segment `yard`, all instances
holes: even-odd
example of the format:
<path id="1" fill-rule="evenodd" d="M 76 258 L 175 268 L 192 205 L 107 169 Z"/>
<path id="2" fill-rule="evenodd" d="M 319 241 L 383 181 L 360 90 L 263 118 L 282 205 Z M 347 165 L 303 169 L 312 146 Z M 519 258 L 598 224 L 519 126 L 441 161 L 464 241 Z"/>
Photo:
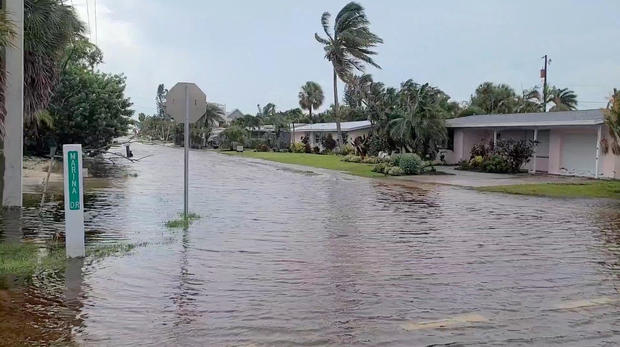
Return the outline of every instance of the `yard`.
<path id="1" fill-rule="evenodd" d="M 229 155 L 267 160 L 281 163 L 302 165 L 311 167 L 334 170 L 345 172 L 353 175 L 365 177 L 385 177 L 384 174 L 373 172 L 371 171 L 375 165 L 369 164 L 345 162 L 341 161 L 342 157 L 337 155 L 326 155 L 299 153 L 262 152 L 252 152 L 247 151 L 243 152 L 220 152 Z"/>
<path id="2" fill-rule="evenodd" d="M 477 189 L 482 191 L 508 193 L 511 194 L 541 196 L 557 197 L 576 198 L 603 198 L 620 199 L 620 181 L 592 181 L 581 183 L 552 183 L 530 184 L 522 184 L 498 186 L 478 187 Z"/>

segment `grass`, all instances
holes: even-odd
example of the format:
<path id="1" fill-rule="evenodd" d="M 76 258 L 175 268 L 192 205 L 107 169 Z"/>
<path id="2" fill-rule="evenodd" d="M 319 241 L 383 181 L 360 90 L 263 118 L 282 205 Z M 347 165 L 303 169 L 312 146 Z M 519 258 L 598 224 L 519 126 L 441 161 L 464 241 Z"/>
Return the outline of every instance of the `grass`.
<path id="1" fill-rule="evenodd" d="M 188 228 L 194 220 L 200 219 L 200 216 L 198 214 L 189 212 L 186 218 L 183 215 L 183 213 L 180 213 L 178 219 L 170 220 L 165 223 L 166 227 L 171 228 Z"/>
<path id="2" fill-rule="evenodd" d="M 481 191 L 507 193 L 512 194 L 556 197 L 579 198 L 601 198 L 620 199 L 620 181 L 593 181 L 584 183 L 557 183 L 535 184 L 511 185 L 499 186 L 481 187 L 476 189 Z"/>
<path id="3" fill-rule="evenodd" d="M 362 177 L 384 177 L 382 173 L 371 172 L 375 165 L 369 164 L 345 162 L 341 161 L 342 156 L 332 155 L 326 155 L 299 153 L 262 152 L 247 152 L 222 152 L 222 154 L 267 160 L 281 163 L 302 165 L 312 167 L 326 169 L 335 170 Z"/>
<path id="4" fill-rule="evenodd" d="M 64 270 L 66 263 L 66 259 L 65 248 L 61 246 L 48 246 L 44 247 L 30 242 L 24 242 L 22 243 L 0 243 L 0 276 L 11 275 L 22 277 L 29 277 L 40 271 L 50 271 L 52 272 Z M 87 247 L 86 252 L 88 258 L 93 259 L 98 259 L 113 255 L 118 255 L 128 253 L 139 245 L 124 243 L 114 243 L 112 244 L 103 244 Z"/>

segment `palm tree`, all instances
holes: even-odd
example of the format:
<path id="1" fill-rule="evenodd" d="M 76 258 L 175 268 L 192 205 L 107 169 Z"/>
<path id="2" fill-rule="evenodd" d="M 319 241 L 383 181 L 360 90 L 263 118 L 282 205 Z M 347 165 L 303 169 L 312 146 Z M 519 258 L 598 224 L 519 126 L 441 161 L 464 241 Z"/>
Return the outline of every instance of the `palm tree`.
<path id="1" fill-rule="evenodd" d="M 346 104 L 351 107 L 358 110 L 368 106 L 368 99 L 370 95 L 372 86 L 374 82 L 372 76 L 369 74 L 363 74 L 360 76 L 356 76 L 354 75 L 349 78 L 345 86 L 344 99 Z"/>
<path id="2" fill-rule="evenodd" d="M 213 127 L 224 122 L 225 113 L 223 109 L 216 104 L 212 103 L 208 103 L 204 114 L 197 123 L 200 128 L 200 132 L 202 140 L 202 146 L 206 146 L 206 142 L 210 135 Z"/>
<path id="3" fill-rule="evenodd" d="M 394 119 L 389 122 L 390 130 L 390 135 L 404 147 L 414 152 L 427 156 L 433 157 L 436 153 L 439 147 L 447 138 L 447 133 L 445 125 L 445 115 L 446 111 L 441 107 L 441 103 L 444 93 L 440 90 L 431 86 L 427 83 L 423 85 L 419 85 L 410 79 L 402 84 L 401 89 L 399 93 L 398 118 Z"/>
<path id="4" fill-rule="evenodd" d="M 0 11 L 0 47 L 6 47 L 11 44 L 11 40 L 15 34 L 15 28 L 14 24 L 8 19 L 5 11 Z M 4 61 L 3 63 L 2 58 L 0 56 L 0 141 L 2 138 L 4 133 L 3 131 L 4 127 L 3 126 L 6 115 L 6 111 L 4 99 L 5 95 L 5 78 L 6 74 Z"/>
<path id="5" fill-rule="evenodd" d="M 26 124 L 36 126 L 36 115 L 47 107 L 51 97 L 53 88 L 59 77 L 61 61 L 70 42 L 84 32 L 84 25 L 78 18 L 72 6 L 63 4 L 60 0 L 26 0 L 24 5 L 24 120 Z"/>
<path id="6" fill-rule="evenodd" d="M 557 88 L 554 86 L 548 94 L 547 92 L 548 102 L 551 102 L 555 105 L 549 109 L 550 112 L 576 110 L 578 102 L 577 101 L 577 96 L 575 92 L 566 88 Z"/>
<path id="7" fill-rule="evenodd" d="M 334 108 L 337 127 L 339 145 L 343 143 L 343 139 L 340 124 L 337 85 L 338 78 L 345 82 L 349 79 L 355 69 L 364 72 L 364 63 L 380 68 L 370 56 L 377 54 L 370 49 L 383 42 L 382 39 L 369 30 L 369 23 L 362 6 L 354 2 L 350 2 L 341 9 L 334 21 L 333 32 L 330 27 L 331 14 L 325 11 L 320 20 L 327 38 L 322 37 L 315 33 L 315 39 L 324 46 L 325 58 L 331 62 L 333 67 Z"/>
<path id="8" fill-rule="evenodd" d="M 312 110 L 319 108 L 322 104 L 324 100 L 324 95 L 321 86 L 317 83 L 312 81 L 308 81 L 305 85 L 303 85 L 299 94 L 299 104 L 302 109 L 307 109 L 309 112 L 309 116 L 312 120 Z"/>
<path id="9" fill-rule="evenodd" d="M 542 93 L 536 88 L 524 91 L 523 99 L 525 100 L 522 105 L 524 107 L 529 111 L 535 110 L 539 112 L 547 112 L 542 105 L 553 103 L 554 105 L 548 110 L 549 112 L 564 111 L 576 110 L 578 105 L 576 93 L 568 88 L 558 88 L 554 86 L 552 87 L 547 87 L 546 92 L 547 93 Z M 534 107 L 531 103 L 538 104 L 538 108 Z M 547 97 L 543 104 L 543 94 Z"/>

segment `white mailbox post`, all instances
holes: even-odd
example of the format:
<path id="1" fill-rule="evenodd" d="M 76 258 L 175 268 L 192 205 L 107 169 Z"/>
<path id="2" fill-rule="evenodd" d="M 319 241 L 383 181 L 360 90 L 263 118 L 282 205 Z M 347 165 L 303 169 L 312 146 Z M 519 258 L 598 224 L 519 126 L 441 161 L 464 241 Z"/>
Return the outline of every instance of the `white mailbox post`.
<path id="1" fill-rule="evenodd" d="M 85 257 L 84 213 L 83 191 L 82 148 L 81 144 L 64 144 L 63 149 L 64 183 L 65 224 L 66 254 L 68 258 Z"/>

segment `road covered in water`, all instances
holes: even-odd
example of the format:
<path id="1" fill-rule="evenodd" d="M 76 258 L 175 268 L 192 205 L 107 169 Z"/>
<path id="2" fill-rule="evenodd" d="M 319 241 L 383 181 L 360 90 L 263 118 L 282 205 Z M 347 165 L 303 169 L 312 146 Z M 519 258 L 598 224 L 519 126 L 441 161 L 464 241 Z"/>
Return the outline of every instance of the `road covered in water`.
<path id="1" fill-rule="evenodd" d="M 377 345 L 485 344 L 492 345 L 620 345 L 620 204 L 616 201 L 555 199 L 494 194 L 447 186 L 404 186 L 328 171 L 283 165 L 201 151 L 191 152 L 190 210 L 202 216 L 187 230 L 165 228 L 165 222 L 175 218 L 183 207 L 183 149 L 138 144 L 132 149 L 137 156 L 154 155 L 127 168 L 133 174 L 110 177 L 110 184 L 89 191 L 86 198 L 87 244 L 120 240 L 142 245 L 129 253 L 93 261 L 71 261 L 63 273 L 39 274 L 28 284 L 0 289 L 0 343 L 16 336 L 33 343 L 70 342 L 89 345 Z M 46 206 L 42 227 L 35 207 L 25 210 L 24 238 L 44 241 L 63 228 L 62 204 L 52 203 Z M 2 238 L 16 237 L 5 223 Z"/>

